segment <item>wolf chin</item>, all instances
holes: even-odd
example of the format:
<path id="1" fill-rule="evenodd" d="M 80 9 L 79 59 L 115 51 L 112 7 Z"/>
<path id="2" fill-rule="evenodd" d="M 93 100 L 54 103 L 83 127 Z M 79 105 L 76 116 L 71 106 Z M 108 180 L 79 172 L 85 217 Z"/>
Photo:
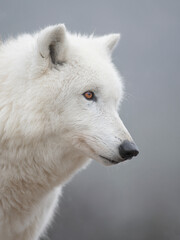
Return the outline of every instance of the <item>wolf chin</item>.
<path id="1" fill-rule="evenodd" d="M 123 98 L 123 84 L 120 76 L 111 60 L 111 54 L 120 38 L 120 34 L 111 34 L 99 37 L 91 36 L 83 36 L 69 33 L 63 24 L 48 27 L 35 34 L 25 34 L 0 44 L 0 179 L 0 240 L 37 240 L 43 235 L 52 218 L 63 185 L 79 170 L 85 167 L 91 158 L 106 165 L 113 165 L 137 155 L 138 150 L 129 133 L 120 118 L 118 112 L 119 105 Z"/>

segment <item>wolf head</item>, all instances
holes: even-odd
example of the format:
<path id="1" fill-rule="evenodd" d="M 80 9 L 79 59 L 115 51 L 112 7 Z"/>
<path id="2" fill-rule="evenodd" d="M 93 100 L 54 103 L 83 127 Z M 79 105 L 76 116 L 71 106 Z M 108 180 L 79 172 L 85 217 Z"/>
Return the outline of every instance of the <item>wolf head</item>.
<path id="1" fill-rule="evenodd" d="M 74 35 L 68 32 L 63 24 L 48 27 L 35 35 L 35 42 L 32 53 L 33 59 L 29 67 L 29 77 L 33 79 L 33 84 L 41 86 L 40 100 L 41 108 L 44 113 L 44 118 L 48 118 L 52 129 L 67 143 L 67 147 L 75 149 L 84 155 L 108 165 L 112 165 L 133 157 L 138 154 L 138 150 L 129 133 L 120 118 L 118 112 L 119 106 L 123 98 L 123 84 L 120 76 L 113 64 L 111 60 L 111 54 L 119 40 L 120 34 L 112 34 L 100 37 Z"/>

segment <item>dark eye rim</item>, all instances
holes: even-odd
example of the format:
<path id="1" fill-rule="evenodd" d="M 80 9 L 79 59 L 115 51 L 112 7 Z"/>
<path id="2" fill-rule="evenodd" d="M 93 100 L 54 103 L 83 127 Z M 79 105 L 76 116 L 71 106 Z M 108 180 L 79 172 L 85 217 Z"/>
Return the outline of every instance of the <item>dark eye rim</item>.
<path id="1" fill-rule="evenodd" d="M 82 94 L 86 100 L 91 101 L 97 101 L 97 99 L 94 93 L 95 92 L 88 90 L 90 91 L 87 91 Z M 85 95 L 87 92 L 88 94 L 88 92 L 92 94 L 92 97 L 91 98 L 87 98 Z"/>

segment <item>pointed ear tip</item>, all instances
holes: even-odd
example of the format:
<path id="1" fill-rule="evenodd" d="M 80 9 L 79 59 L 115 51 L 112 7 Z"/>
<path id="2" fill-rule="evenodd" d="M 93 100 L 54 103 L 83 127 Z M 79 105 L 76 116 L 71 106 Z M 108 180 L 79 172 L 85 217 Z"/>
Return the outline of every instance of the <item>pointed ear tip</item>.
<path id="1" fill-rule="evenodd" d="M 60 24 L 58 24 L 57 27 L 60 31 L 61 30 L 66 31 L 66 27 L 64 23 Z"/>
<path id="2" fill-rule="evenodd" d="M 119 33 L 113 33 L 112 35 L 114 38 L 115 39 L 118 41 L 120 40 L 121 36 L 121 34 Z"/>

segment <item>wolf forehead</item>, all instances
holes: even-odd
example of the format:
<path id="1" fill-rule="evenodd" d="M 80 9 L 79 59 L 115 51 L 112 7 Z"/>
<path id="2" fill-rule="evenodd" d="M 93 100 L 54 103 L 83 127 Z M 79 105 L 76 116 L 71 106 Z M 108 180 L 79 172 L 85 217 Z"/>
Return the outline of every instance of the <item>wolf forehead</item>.
<path id="1" fill-rule="evenodd" d="M 65 64 L 64 66 L 67 70 L 67 75 L 63 76 L 66 78 L 63 80 L 70 78 L 69 81 L 71 81 L 75 86 L 75 90 L 80 88 L 84 90 L 92 90 L 104 93 L 106 95 L 114 95 L 115 98 L 119 98 L 119 96 L 123 94 L 123 85 L 121 77 L 114 67 L 113 64 L 109 64 L 108 62 L 103 59 L 101 59 L 101 56 L 94 57 L 94 59 L 92 62 L 88 59 L 86 63 L 83 59 L 84 58 L 88 58 L 88 56 L 83 57 L 79 55 L 77 55 L 77 61 L 73 61 L 72 58 L 69 63 Z M 72 70 L 70 76 L 69 73 L 69 66 L 70 66 Z"/>

